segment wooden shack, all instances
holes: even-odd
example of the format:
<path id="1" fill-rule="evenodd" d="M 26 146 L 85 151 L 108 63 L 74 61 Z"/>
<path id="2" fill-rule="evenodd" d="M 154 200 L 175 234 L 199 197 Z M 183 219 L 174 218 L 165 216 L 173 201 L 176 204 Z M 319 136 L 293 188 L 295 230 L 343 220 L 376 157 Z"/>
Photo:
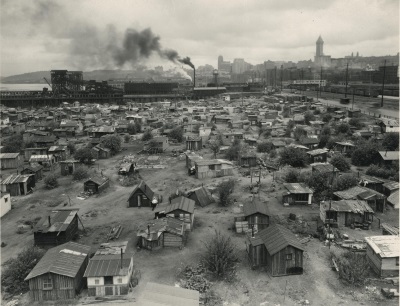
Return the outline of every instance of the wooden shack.
<path id="1" fill-rule="evenodd" d="M 3 169 L 16 169 L 23 165 L 24 161 L 22 155 L 21 157 L 20 153 L 0 153 L 0 168 Z"/>
<path id="2" fill-rule="evenodd" d="M 254 232 L 257 232 L 263 229 L 268 227 L 270 223 L 270 214 L 267 207 L 267 203 L 262 202 L 255 200 L 256 201 L 244 203 L 243 208 L 243 215 L 244 219 L 248 222 L 248 229 L 254 229 Z"/>
<path id="3" fill-rule="evenodd" d="M 91 177 L 84 182 L 84 191 L 93 193 L 93 194 L 102 192 L 104 190 L 108 187 L 109 187 L 109 180 L 107 177 L 101 176 L 97 176 L 97 175 Z"/>
<path id="4" fill-rule="evenodd" d="M 185 229 L 189 231 L 193 229 L 194 216 L 195 202 L 188 198 L 181 196 L 172 199 L 171 203 L 165 209 L 165 214 L 169 217 L 178 219 L 185 222 Z"/>
<path id="5" fill-rule="evenodd" d="M 11 210 L 11 197 L 9 193 L 5 192 L 0 192 L 0 217 L 2 217 L 6 214 Z"/>
<path id="6" fill-rule="evenodd" d="M 201 150 L 203 146 L 202 143 L 202 138 L 200 137 L 189 136 L 186 140 L 186 150 L 196 151 Z"/>
<path id="7" fill-rule="evenodd" d="M 210 192 L 208 189 L 203 186 L 190 190 L 189 189 L 186 193 L 186 197 L 194 201 L 195 201 L 195 205 L 197 205 L 203 207 L 215 202 L 215 201 Z"/>
<path id="8" fill-rule="evenodd" d="M 42 165 L 35 163 L 30 164 L 32 165 L 24 165 L 20 173 L 23 174 L 30 174 L 34 175 L 35 182 L 37 182 L 42 179 L 42 172 L 43 166 L 40 166 Z"/>
<path id="9" fill-rule="evenodd" d="M 35 186 L 35 180 L 34 175 L 30 174 L 22 174 L 20 175 L 16 174 L 12 174 L 8 176 L 8 177 L 1 181 L 1 191 L 10 193 L 11 196 L 17 196 L 26 195 L 30 192 L 32 191 Z"/>
<path id="10" fill-rule="evenodd" d="M 123 175 L 130 175 L 134 173 L 135 169 L 135 164 L 130 162 L 126 162 L 128 163 L 122 163 L 119 168 L 118 173 L 118 174 Z"/>
<path id="11" fill-rule="evenodd" d="M 249 260 L 253 268 L 265 267 L 268 272 L 273 276 L 279 276 L 299 274 L 303 274 L 303 255 L 304 249 L 293 233 L 282 225 L 274 224 L 253 235 L 250 232 L 247 236 L 246 250 L 248 255 Z"/>
<path id="12" fill-rule="evenodd" d="M 57 245 L 68 242 L 74 238 L 74 236 L 78 234 L 78 208 L 65 208 L 61 209 L 56 209 L 49 211 L 49 213 L 44 216 L 39 220 L 34 228 L 34 244 L 39 246 L 48 245 Z"/>
<path id="13" fill-rule="evenodd" d="M 90 246 L 87 246 L 72 242 L 68 242 L 50 249 L 46 253 L 35 266 L 25 279 L 29 284 L 29 294 L 32 300 L 42 302 L 42 301 L 72 299 L 76 298 L 80 291 L 87 284 L 83 276 L 89 260 Z"/>
<path id="14" fill-rule="evenodd" d="M 196 178 L 200 179 L 227 176 L 233 175 L 233 163 L 226 160 L 218 159 L 214 159 L 212 160 L 199 160 L 195 161 L 195 174 Z"/>
<path id="15" fill-rule="evenodd" d="M 66 176 L 66 175 L 70 175 L 74 173 L 78 163 L 80 162 L 78 160 L 68 159 L 69 160 L 60 161 L 60 165 L 61 175 Z"/>
<path id="16" fill-rule="evenodd" d="M 150 207 L 155 200 L 156 204 L 158 203 L 158 197 L 143 180 L 141 182 L 133 187 L 133 190 L 130 195 L 128 199 L 128 207 Z"/>
<path id="17" fill-rule="evenodd" d="M 400 247 L 399 249 L 400 241 L 400 237 L 393 235 L 383 235 L 379 236 L 366 237 L 365 240 L 367 244 L 367 257 L 370 263 L 371 268 L 381 277 L 399 277 L 399 265 Z"/>
<path id="18" fill-rule="evenodd" d="M 283 202 L 283 204 L 295 205 L 296 204 L 311 204 L 312 202 L 313 191 L 309 188 L 303 183 L 284 183 L 283 185 L 286 190 L 283 194 L 282 198 Z"/>
<path id="19" fill-rule="evenodd" d="M 357 199 L 361 200 L 365 200 L 372 209 L 376 212 L 384 212 L 386 204 L 386 196 L 374 190 L 365 187 L 359 186 L 355 186 L 348 189 L 334 192 L 334 198 L 338 200 L 353 200 Z"/>
<path id="20" fill-rule="evenodd" d="M 320 149 L 315 149 L 307 152 L 307 154 L 309 157 L 310 163 L 325 163 L 327 160 L 327 156 L 328 150 L 324 148 Z"/>

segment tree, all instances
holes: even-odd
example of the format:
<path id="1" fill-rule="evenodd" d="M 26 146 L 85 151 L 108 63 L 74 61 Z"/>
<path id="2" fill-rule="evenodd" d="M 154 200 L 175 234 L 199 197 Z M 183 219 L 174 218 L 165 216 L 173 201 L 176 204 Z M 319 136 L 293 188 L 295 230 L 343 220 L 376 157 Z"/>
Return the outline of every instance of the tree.
<path id="1" fill-rule="evenodd" d="M 241 149 L 241 145 L 239 140 L 235 139 L 235 140 L 232 144 L 227 150 L 225 154 L 225 157 L 230 160 L 237 160 L 239 156 Z"/>
<path id="2" fill-rule="evenodd" d="M 321 131 L 321 135 L 331 135 L 331 128 L 328 126 L 324 126 L 322 130 Z"/>
<path id="3" fill-rule="evenodd" d="M 277 151 L 274 149 L 270 151 L 269 156 L 271 158 L 275 158 L 277 155 Z"/>
<path id="4" fill-rule="evenodd" d="M 81 162 L 81 163 L 90 164 L 93 158 L 93 155 L 91 149 L 87 147 L 83 148 L 77 149 L 74 155 L 75 159 Z"/>
<path id="5" fill-rule="evenodd" d="M 331 181 L 329 178 L 329 173 L 322 173 L 313 172 L 309 173 L 306 173 L 302 174 L 302 178 L 298 180 L 303 181 L 308 185 L 308 186 L 314 190 L 314 197 L 316 200 L 321 199 L 323 199 L 329 196 L 330 196 L 331 184 L 330 186 Z"/>
<path id="6" fill-rule="evenodd" d="M 150 130 L 148 130 L 143 134 L 142 139 L 142 141 L 147 141 L 153 138 L 153 136 Z"/>
<path id="7" fill-rule="evenodd" d="M 338 255 L 332 254 L 336 261 L 339 269 L 339 278 L 349 284 L 356 286 L 360 286 L 364 285 L 364 282 L 368 276 L 370 272 L 370 265 L 366 253 L 347 251 Z"/>
<path id="8" fill-rule="evenodd" d="M 81 180 L 88 177 L 88 170 L 86 168 L 79 166 L 81 167 L 76 167 L 73 173 L 73 179 L 77 181 Z"/>
<path id="9" fill-rule="evenodd" d="M 299 182 L 299 175 L 300 173 L 295 169 L 289 169 L 287 173 L 285 175 L 284 180 L 288 183 L 295 183 Z"/>
<path id="10" fill-rule="evenodd" d="M 24 148 L 23 136 L 21 135 L 14 135 L 2 141 L 2 144 L 4 147 L 2 151 L 2 152 L 7 153 L 17 153 L 21 152 Z"/>
<path id="11" fill-rule="evenodd" d="M 235 186 L 235 182 L 233 179 L 229 179 L 229 180 L 221 182 L 218 187 L 217 192 L 218 192 L 219 200 L 220 205 L 225 206 L 227 206 L 232 203 L 231 202 L 230 196 L 233 192 Z"/>
<path id="12" fill-rule="evenodd" d="M 127 127 L 127 132 L 131 135 L 135 135 L 137 133 L 136 126 L 135 124 L 131 123 L 129 123 Z"/>
<path id="13" fill-rule="evenodd" d="M 211 140 L 209 143 L 209 146 L 211 150 L 214 154 L 214 158 L 216 158 L 217 154 L 218 154 L 220 149 L 220 145 L 219 141 L 215 140 Z"/>
<path id="14" fill-rule="evenodd" d="M 284 118 L 288 118 L 290 115 L 290 106 L 284 106 L 283 108 L 282 115 Z"/>
<path id="15" fill-rule="evenodd" d="M 239 260 L 237 255 L 237 251 L 235 246 L 231 240 L 231 238 L 222 234 L 218 231 L 216 231 L 214 236 L 211 239 L 204 243 L 205 252 L 202 256 L 202 260 L 207 270 L 212 273 L 214 277 L 220 280 L 232 281 L 236 275 L 236 266 Z"/>
<path id="16" fill-rule="evenodd" d="M 176 140 L 181 143 L 183 140 L 183 128 L 179 126 L 171 130 L 172 131 L 168 134 L 168 138 L 169 137 L 173 139 L 177 139 Z"/>
<path id="17" fill-rule="evenodd" d="M 355 127 L 357 129 L 361 129 L 366 125 L 358 118 L 351 118 L 348 123 L 350 124 L 348 125 Z"/>
<path id="18" fill-rule="evenodd" d="M 48 174 L 47 174 L 45 178 L 44 179 L 45 187 L 48 189 L 53 189 L 58 187 L 58 175 L 56 173 L 52 172 Z"/>
<path id="19" fill-rule="evenodd" d="M 76 148 L 74 143 L 72 142 L 68 142 L 67 145 L 67 147 L 71 155 L 72 155 L 76 152 Z"/>
<path id="20" fill-rule="evenodd" d="M 384 149 L 390 151 L 394 151 L 399 149 L 399 133 L 391 132 L 384 134 L 382 142 L 382 145 Z"/>
<path id="21" fill-rule="evenodd" d="M 108 135 L 103 137 L 102 136 L 101 142 L 104 146 L 106 148 L 110 149 L 112 155 L 116 154 L 116 153 L 121 151 L 122 146 L 120 137 L 116 135 Z"/>
<path id="22" fill-rule="evenodd" d="M 304 130 L 305 129 L 301 127 L 297 127 L 294 131 L 294 137 L 298 142 L 303 136 L 304 138 L 307 134 L 308 133 Z"/>
<path id="23" fill-rule="evenodd" d="M 378 155 L 379 147 L 374 143 L 366 142 L 356 146 L 356 148 L 353 152 L 351 158 L 352 164 L 358 166 L 367 166 L 373 163 L 376 159 Z"/>
<path id="24" fill-rule="evenodd" d="M 345 157 L 341 154 L 335 154 L 330 161 L 330 163 L 340 171 L 346 171 L 350 170 L 350 164 Z"/>
<path id="25" fill-rule="evenodd" d="M 332 115 L 329 113 L 327 113 L 322 116 L 322 121 L 326 122 L 327 123 L 331 121 L 332 119 Z"/>
<path id="26" fill-rule="evenodd" d="M 284 165 L 286 164 L 295 167 L 303 167 L 307 165 L 308 161 L 308 157 L 306 153 L 302 150 L 298 148 L 290 147 L 286 147 L 281 151 L 280 158 L 280 164 Z"/>
<path id="27" fill-rule="evenodd" d="M 45 250 L 39 248 L 34 246 L 32 246 L 25 249 L 15 257 L 10 259 L 4 263 L 4 267 L 2 271 L 1 283 L 4 290 L 6 292 L 13 295 L 24 293 L 29 290 L 28 282 L 25 281 L 25 279 L 31 271 L 43 256 L 45 254 Z"/>
<path id="28" fill-rule="evenodd" d="M 319 143 L 318 147 L 321 148 L 327 147 L 328 144 L 331 137 L 329 136 L 331 135 L 323 135 L 321 134 L 319 138 Z"/>
<path id="29" fill-rule="evenodd" d="M 388 169 L 386 168 L 380 167 L 377 165 L 372 165 L 367 169 L 366 174 L 368 175 L 375 176 L 380 178 L 393 180 L 395 181 L 399 181 L 399 167 L 397 163 L 396 166 L 393 166 Z"/>
<path id="30" fill-rule="evenodd" d="M 321 112 L 320 109 L 315 109 L 313 113 L 314 115 L 318 115 L 322 113 Z"/>
<path id="31" fill-rule="evenodd" d="M 293 120 L 289 120 L 287 126 L 288 129 L 292 130 L 295 126 L 295 122 Z"/>
<path id="32" fill-rule="evenodd" d="M 142 129 L 142 126 L 140 122 L 136 121 L 135 121 L 134 125 L 135 127 L 136 133 L 140 133 Z"/>
<path id="33" fill-rule="evenodd" d="M 334 183 L 333 189 L 336 191 L 340 191 L 348 189 L 357 185 L 358 184 L 358 180 L 356 176 L 353 174 L 344 174 L 340 176 L 339 176 Z"/>
<path id="34" fill-rule="evenodd" d="M 53 121 L 49 121 L 46 125 L 46 130 L 51 131 L 51 132 L 55 129 L 59 127 L 59 124 L 57 122 Z"/>
<path id="35" fill-rule="evenodd" d="M 305 112 L 304 115 L 305 123 L 308 125 L 310 125 L 310 121 L 314 121 L 315 119 L 315 117 L 313 113 L 309 111 Z"/>
<path id="36" fill-rule="evenodd" d="M 336 133 L 339 134 L 350 134 L 351 132 L 350 125 L 347 123 L 343 122 L 341 123 L 336 126 Z"/>
<path id="37" fill-rule="evenodd" d="M 274 146 L 272 142 L 267 142 L 269 141 L 265 142 L 264 142 L 257 144 L 257 151 L 263 153 L 268 153 L 275 148 L 274 147 Z"/>
<path id="38" fill-rule="evenodd" d="M 129 143 L 130 139 L 130 136 L 129 135 L 125 135 L 124 138 L 125 143 Z"/>

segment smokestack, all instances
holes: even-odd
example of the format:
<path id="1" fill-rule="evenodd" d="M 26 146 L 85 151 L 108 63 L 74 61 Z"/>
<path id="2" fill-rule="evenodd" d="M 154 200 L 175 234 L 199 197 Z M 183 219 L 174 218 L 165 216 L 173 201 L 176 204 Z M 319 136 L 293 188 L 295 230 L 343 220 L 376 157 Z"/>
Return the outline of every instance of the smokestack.
<path id="1" fill-rule="evenodd" d="M 194 73 L 193 80 L 193 88 L 195 88 L 195 87 L 196 75 L 195 77 L 196 70 L 194 66 L 193 68 Z"/>
<path id="2" fill-rule="evenodd" d="M 48 224 L 49 228 L 51 225 L 51 218 L 52 217 L 48 216 L 48 222 L 49 226 Z"/>
<path id="3" fill-rule="evenodd" d="M 123 250 L 121 247 L 120 251 L 121 249 L 121 262 L 120 267 L 122 271 L 123 265 Z"/>

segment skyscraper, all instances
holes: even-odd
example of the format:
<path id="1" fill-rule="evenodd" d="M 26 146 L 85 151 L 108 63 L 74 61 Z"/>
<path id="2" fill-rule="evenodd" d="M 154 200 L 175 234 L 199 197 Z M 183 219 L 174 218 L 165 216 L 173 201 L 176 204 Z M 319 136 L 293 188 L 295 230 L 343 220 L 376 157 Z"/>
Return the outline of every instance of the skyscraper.
<path id="1" fill-rule="evenodd" d="M 314 62 L 316 66 L 329 67 L 331 66 L 331 56 L 327 55 L 324 55 L 323 50 L 323 46 L 324 42 L 321 36 L 319 36 L 316 42 L 316 53 Z"/>

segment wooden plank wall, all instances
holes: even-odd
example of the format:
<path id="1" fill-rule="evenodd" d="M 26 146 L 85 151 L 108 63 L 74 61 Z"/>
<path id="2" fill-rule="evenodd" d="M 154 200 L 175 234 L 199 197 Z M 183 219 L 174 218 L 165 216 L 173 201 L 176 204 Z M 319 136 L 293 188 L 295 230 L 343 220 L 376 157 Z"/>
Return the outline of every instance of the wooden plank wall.
<path id="1" fill-rule="evenodd" d="M 287 271 L 286 273 L 287 268 L 298 267 L 303 267 L 303 251 L 302 251 L 291 246 L 287 246 L 287 247 L 283 249 L 277 253 L 271 256 L 272 257 L 271 266 L 271 273 L 273 276 L 288 275 Z M 287 254 L 292 254 L 292 260 L 287 260 L 286 257 Z"/>
<path id="2" fill-rule="evenodd" d="M 51 273 L 48 273 L 29 280 L 29 284 L 30 294 L 31 298 L 36 301 L 52 300 L 65 299 L 73 299 L 76 295 L 74 286 L 75 284 L 73 278 Z M 43 279 L 51 278 L 53 282 L 53 290 L 43 290 Z"/>
<path id="3" fill-rule="evenodd" d="M 164 243 L 163 241 L 164 247 L 182 247 L 183 245 L 183 240 L 182 236 L 175 235 L 171 233 L 165 232 L 164 235 Z"/>

